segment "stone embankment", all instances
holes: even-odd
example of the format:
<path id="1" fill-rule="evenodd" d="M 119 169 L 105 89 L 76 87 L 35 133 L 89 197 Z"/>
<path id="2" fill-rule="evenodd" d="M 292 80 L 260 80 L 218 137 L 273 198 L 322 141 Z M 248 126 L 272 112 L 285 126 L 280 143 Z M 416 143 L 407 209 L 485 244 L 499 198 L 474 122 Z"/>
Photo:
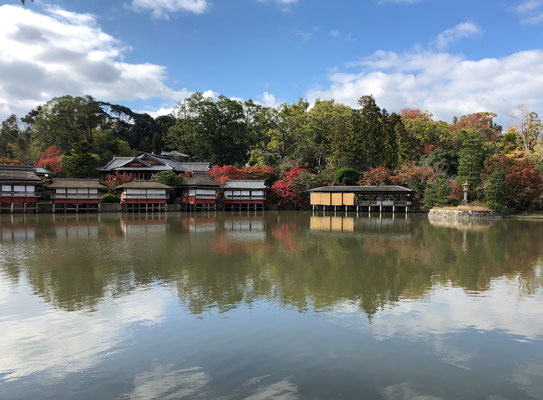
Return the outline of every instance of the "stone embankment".
<path id="1" fill-rule="evenodd" d="M 503 215 L 495 211 L 489 210 L 473 210 L 451 209 L 443 209 L 435 208 L 430 210 L 428 216 L 430 221 L 443 222 L 456 222 L 482 220 L 491 220 L 502 219 Z"/>

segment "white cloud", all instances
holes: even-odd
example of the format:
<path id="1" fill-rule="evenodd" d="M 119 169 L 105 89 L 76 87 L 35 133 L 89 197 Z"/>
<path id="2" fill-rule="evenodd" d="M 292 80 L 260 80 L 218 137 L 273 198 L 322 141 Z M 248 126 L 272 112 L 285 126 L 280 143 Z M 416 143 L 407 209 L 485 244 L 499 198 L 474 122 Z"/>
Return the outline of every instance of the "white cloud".
<path id="1" fill-rule="evenodd" d="M 513 8 L 519 16 L 522 24 L 537 24 L 543 21 L 543 1 L 539 0 L 527 0 Z"/>
<path id="2" fill-rule="evenodd" d="M 279 100 L 274 96 L 274 95 L 266 91 L 260 96 L 261 98 L 262 104 L 267 107 L 271 107 L 274 108 L 278 106 L 283 102 Z"/>
<path id="3" fill-rule="evenodd" d="M 309 32 L 299 31 L 301 32 L 297 32 L 297 35 L 301 37 L 304 40 L 309 40 L 312 36 L 313 38 L 314 33 L 313 32 Z"/>
<path id="4" fill-rule="evenodd" d="M 450 29 L 445 30 L 437 36 L 434 42 L 435 46 L 440 50 L 446 49 L 449 45 L 451 43 L 467 37 L 472 36 L 481 32 L 480 28 L 476 25 L 470 22 L 463 22 Z"/>
<path id="5" fill-rule="evenodd" d="M 162 18 L 167 19 L 171 13 L 184 12 L 188 12 L 196 14 L 200 14 L 206 11 L 209 6 L 208 0 L 132 0 L 131 5 L 134 10 L 139 11 L 151 11 L 152 18 Z"/>
<path id="6" fill-rule="evenodd" d="M 0 119 L 10 113 L 24 114 L 34 107 L 56 96 L 67 94 L 76 95 L 89 94 L 102 100 L 113 101 L 158 98 L 174 101 L 180 101 L 191 93 L 186 89 L 175 91 L 165 84 L 166 70 L 164 66 L 148 63 L 136 64 L 125 62 L 123 56 L 129 49 L 117 39 L 104 32 L 93 15 L 71 12 L 58 8 L 48 7 L 40 13 L 33 9 L 16 6 L 5 5 L 0 7 Z"/>
<path id="7" fill-rule="evenodd" d="M 359 72 L 342 72 L 335 70 L 329 75 L 330 85 L 324 88 L 314 88 L 306 93 L 308 99 L 313 101 L 317 98 L 330 99 L 355 107 L 361 95 L 373 94 L 379 105 L 391 111 L 398 111 L 406 107 L 415 107 L 431 111 L 438 118 L 449 120 L 454 116 L 480 111 L 493 111 L 504 117 L 512 111 L 517 104 L 524 104 L 527 108 L 538 111 L 543 109 L 543 50 L 535 50 L 518 52 L 502 58 L 488 58 L 477 60 L 469 60 L 462 56 L 444 52 L 426 51 L 415 51 L 401 54 L 381 50 L 362 60 L 347 66 L 360 68 Z"/>
<path id="8" fill-rule="evenodd" d="M 331 30 L 330 33 L 331 36 L 334 37 L 339 37 L 341 34 L 341 32 L 337 30 Z"/>

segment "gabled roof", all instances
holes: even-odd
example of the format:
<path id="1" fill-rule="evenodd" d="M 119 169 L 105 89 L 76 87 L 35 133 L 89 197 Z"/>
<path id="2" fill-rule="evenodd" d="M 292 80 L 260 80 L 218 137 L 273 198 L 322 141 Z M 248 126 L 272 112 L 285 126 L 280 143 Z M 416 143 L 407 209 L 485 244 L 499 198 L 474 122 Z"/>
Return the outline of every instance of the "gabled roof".
<path id="1" fill-rule="evenodd" d="M 115 189 L 169 189 L 173 189 L 171 186 L 165 185 L 161 183 L 152 181 L 139 181 L 135 182 L 130 182 L 119 186 Z"/>
<path id="2" fill-rule="evenodd" d="M 145 153 L 138 157 L 115 157 L 107 164 L 104 167 L 98 168 L 98 171 L 104 172 L 117 171 L 132 171 L 136 168 L 139 170 L 157 172 L 171 170 L 178 173 L 196 170 L 209 170 L 209 162 L 179 162 L 169 157 L 150 153 Z M 139 162 L 145 167 L 130 167 L 128 164 L 135 161 Z M 148 158 L 156 161 L 159 164 L 152 165 L 144 161 L 142 158 Z"/>
<path id="3" fill-rule="evenodd" d="M 0 183 L 26 183 L 41 184 L 44 182 L 37 176 L 36 172 L 35 167 L 31 166 L 22 166 L 4 165 L 0 165 Z"/>
<path id="4" fill-rule="evenodd" d="M 164 156 L 169 157 L 174 156 L 178 157 L 189 158 L 189 155 L 182 153 L 179 152 L 174 150 L 175 151 L 162 151 L 160 156 Z"/>
<path id="5" fill-rule="evenodd" d="M 107 188 L 99 183 L 97 179 L 87 179 L 65 178 L 54 178 L 52 184 L 48 185 L 48 188 L 54 188 L 52 189 L 61 188 L 86 188 L 93 189 L 106 190 Z"/>
<path id="6" fill-rule="evenodd" d="M 218 189 L 221 185 L 211 178 L 207 172 L 203 171 L 194 171 L 191 177 L 185 178 L 181 184 L 182 187 L 205 187 L 214 188 Z"/>
<path id="7" fill-rule="evenodd" d="M 264 190 L 268 189 L 265 184 L 265 180 L 228 180 L 223 186 L 224 189 L 255 189 Z"/>
<path id="8" fill-rule="evenodd" d="M 334 192 L 339 193 L 343 192 L 354 193 L 372 193 L 395 192 L 413 192 L 413 190 L 401 186 L 393 185 L 388 186 L 328 186 L 316 188 L 308 190 L 308 192 Z"/>

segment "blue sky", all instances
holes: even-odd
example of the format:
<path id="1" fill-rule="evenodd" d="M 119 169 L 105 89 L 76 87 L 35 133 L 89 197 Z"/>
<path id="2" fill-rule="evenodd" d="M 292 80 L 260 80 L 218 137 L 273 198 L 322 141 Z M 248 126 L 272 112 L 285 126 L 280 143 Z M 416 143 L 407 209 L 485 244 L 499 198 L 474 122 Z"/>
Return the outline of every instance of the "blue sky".
<path id="1" fill-rule="evenodd" d="M 381 105 L 394 112 L 406 107 L 426 108 L 443 120 L 472 111 L 494 111 L 506 124 L 508 114 L 521 102 L 535 112 L 543 112 L 543 53 L 542 49 L 543 1 L 385 0 L 346 1 L 304 0 L 129 0 L 123 1 L 37 0 L 23 8 L 18 1 L 0 1 L 0 73 L 0 117 L 13 112 L 20 114 L 52 96 L 89 93 L 99 99 L 119 102 L 140 110 L 167 112 L 191 92 L 199 91 L 245 99 L 251 98 L 271 106 L 304 98 L 333 98 L 355 107 L 357 98 L 365 94 L 373 94 Z"/>

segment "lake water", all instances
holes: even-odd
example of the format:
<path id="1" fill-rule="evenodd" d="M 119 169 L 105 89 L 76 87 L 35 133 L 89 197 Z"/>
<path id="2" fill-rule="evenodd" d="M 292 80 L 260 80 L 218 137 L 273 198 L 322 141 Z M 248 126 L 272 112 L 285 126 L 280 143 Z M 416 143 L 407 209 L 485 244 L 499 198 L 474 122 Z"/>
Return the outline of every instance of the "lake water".
<path id="1" fill-rule="evenodd" d="M 271 212 L 255 214 L 188 214 L 172 213 L 152 216 L 90 215 L 0 215 L 0 399 L 435 399 L 543 399 L 543 222 L 510 220 L 470 226 L 435 226 L 423 215 L 331 216 Z"/>

